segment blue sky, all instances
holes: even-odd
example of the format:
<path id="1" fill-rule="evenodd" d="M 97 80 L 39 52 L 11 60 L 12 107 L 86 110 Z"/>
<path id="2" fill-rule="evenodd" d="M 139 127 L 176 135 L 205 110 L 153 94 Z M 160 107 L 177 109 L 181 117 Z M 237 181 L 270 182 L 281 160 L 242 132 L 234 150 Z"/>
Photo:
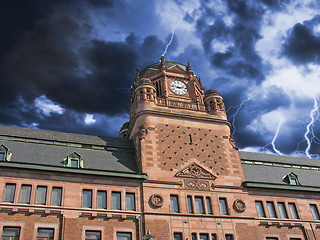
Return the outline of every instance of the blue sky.
<path id="1" fill-rule="evenodd" d="M 1 101 L 0 124 L 116 137 L 123 122 L 127 121 L 130 89 L 137 67 L 141 69 L 159 60 L 171 38 L 172 42 L 165 53 L 166 60 L 184 63 L 190 61 L 192 69 L 200 77 L 205 89 L 217 89 L 224 97 L 229 119 L 235 126 L 232 130 L 238 147 L 244 150 L 313 157 L 317 157 L 320 152 L 318 109 L 320 102 L 320 3 L 316 0 L 257 0 L 253 1 L 227 0 L 204 1 L 198 0 L 127 1 L 123 0 L 65 0 L 19 1 L 14 0 L 0 2 L 0 23 L 2 32 L 0 42 L 0 71 Z"/>

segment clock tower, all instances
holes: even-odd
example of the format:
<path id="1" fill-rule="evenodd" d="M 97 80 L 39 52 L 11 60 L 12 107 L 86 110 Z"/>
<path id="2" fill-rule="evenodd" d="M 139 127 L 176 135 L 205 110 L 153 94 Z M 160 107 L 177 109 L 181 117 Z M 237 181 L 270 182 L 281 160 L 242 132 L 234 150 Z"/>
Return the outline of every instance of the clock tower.
<path id="1" fill-rule="evenodd" d="M 149 181 L 170 181 L 188 184 L 181 178 L 187 171 L 191 178 L 201 178 L 201 174 L 210 176 L 206 179 L 207 187 L 217 185 L 232 185 L 240 187 L 243 179 L 243 173 L 238 152 L 230 132 L 231 125 L 227 120 L 223 98 L 217 90 L 212 89 L 205 92 L 200 80 L 192 70 L 188 61 L 187 66 L 174 62 L 165 62 L 163 55 L 160 62 L 151 65 L 141 71 L 137 70 L 137 75 L 131 91 L 130 122 L 124 124 L 120 132 L 120 136 L 133 139 L 135 143 L 137 152 L 137 158 L 142 172 L 148 174 Z M 200 174 L 199 176 L 190 176 L 194 174 Z"/>

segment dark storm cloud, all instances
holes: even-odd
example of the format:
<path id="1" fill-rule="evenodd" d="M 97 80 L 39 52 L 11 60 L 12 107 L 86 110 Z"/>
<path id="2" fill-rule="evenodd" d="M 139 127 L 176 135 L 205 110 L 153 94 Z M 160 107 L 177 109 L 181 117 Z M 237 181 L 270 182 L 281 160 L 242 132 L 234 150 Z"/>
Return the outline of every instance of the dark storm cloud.
<path id="1" fill-rule="evenodd" d="M 233 76 L 250 79 L 260 84 L 264 77 L 263 71 L 264 67 L 261 58 L 257 53 L 255 49 L 256 42 L 262 37 L 259 35 L 261 21 L 264 11 L 262 6 L 258 4 L 253 4 L 248 1 L 233 1 L 227 1 L 228 11 L 234 15 L 233 24 L 227 26 L 222 15 L 220 15 L 213 9 L 206 8 L 203 12 L 203 16 L 197 21 L 197 28 L 201 35 L 202 43 L 206 53 L 210 55 L 212 65 L 223 70 L 230 75 Z M 214 41 L 225 43 L 233 43 L 224 51 L 220 52 L 211 48 Z M 212 25 L 206 24 L 206 19 L 209 17 L 216 19 Z"/>
<path id="2" fill-rule="evenodd" d="M 24 11 L 6 2 L 1 11 L 3 35 L 1 39 L 0 58 L 1 67 L 0 76 L 0 86 L 5 89 L 0 96 L 0 101 L 3 107 L 0 116 L 2 124 L 16 125 L 38 123 L 40 128 L 70 131 L 76 131 L 86 126 L 79 122 L 75 123 L 75 115 L 87 112 L 106 114 L 111 117 L 126 112 L 129 101 L 130 87 L 134 80 L 135 69 L 140 66 L 147 66 L 159 58 L 166 44 L 155 36 L 140 37 L 133 34 L 128 35 L 125 41 L 104 41 L 96 39 L 93 34 L 93 24 L 91 20 L 90 11 L 83 11 L 84 7 L 99 11 L 105 8 L 105 16 L 112 16 L 115 7 L 123 6 L 122 2 L 96 0 L 92 1 L 36 1 L 26 4 Z M 63 115 L 41 116 L 34 108 L 34 100 L 42 95 L 48 98 L 65 109 Z M 23 111 L 22 101 L 28 110 Z M 94 132 L 94 127 L 85 127 L 89 129 Z M 71 126 L 73 121 L 77 126 Z M 177 45 L 176 40 L 172 47 Z"/>
<path id="3" fill-rule="evenodd" d="M 284 54 L 291 59 L 294 63 L 301 64 L 312 62 L 319 64 L 320 60 L 320 37 L 315 35 L 313 32 L 313 26 L 320 23 L 320 14 L 309 21 L 305 21 L 304 23 L 297 23 L 290 31 L 285 43 L 284 42 L 283 48 Z"/>

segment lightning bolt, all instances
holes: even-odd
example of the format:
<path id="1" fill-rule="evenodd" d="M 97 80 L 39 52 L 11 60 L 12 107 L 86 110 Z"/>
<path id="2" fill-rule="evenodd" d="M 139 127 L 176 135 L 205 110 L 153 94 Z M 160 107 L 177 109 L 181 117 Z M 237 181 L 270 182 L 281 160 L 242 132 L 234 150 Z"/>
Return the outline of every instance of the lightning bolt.
<path id="1" fill-rule="evenodd" d="M 227 111 L 227 112 L 232 108 L 236 109 L 235 113 L 231 115 L 231 118 L 230 116 L 229 121 L 233 122 L 232 123 L 233 128 L 232 135 L 234 135 L 236 131 L 235 123 L 235 119 L 237 115 L 241 109 L 244 104 L 248 101 L 250 100 L 250 95 L 248 98 L 244 100 L 238 105 L 234 106 L 230 106 Z"/>
<path id="2" fill-rule="evenodd" d="M 275 152 L 279 155 L 284 155 L 276 148 L 275 143 L 275 142 L 278 136 L 281 126 L 283 122 L 284 121 L 280 121 L 277 127 L 276 132 L 271 142 L 262 147 L 262 149 L 264 149 L 268 146 L 271 145 L 274 151 Z"/>
<path id="3" fill-rule="evenodd" d="M 317 144 L 319 144 L 320 143 L 319 138 L 315 136 L 314 131 L 314 126 L 315 122 L 319 120 L 319 114 L 320 116 L 319 110 L 319 106 L 317 98 L 314 97 L 314 107 L 310 113 L 310 117 L 311 119 L 306 128 L 306 133 L 305 131 L 304 137 L 307 143 L 307 147 L 305 151 L 305 153 L 308 158 L 312 158 L 312 153 L 311 155 L 310 152 L 312 142 L 314 142 Z M 315 156 L 317 156 L 317 154 L 313 154 Z"/>
<path id="4" fill-rule="evenodd" d="M 166 46 L 164 51 L 161 56 L 165 56 L 165 55 L 167 52 L 168 48 L 171 44 L 173 40 L 174 36 L 175 32 L 174 34 L 175 28 L 173 27 L 172 29 L 170 41 L 169 42 Z"/>

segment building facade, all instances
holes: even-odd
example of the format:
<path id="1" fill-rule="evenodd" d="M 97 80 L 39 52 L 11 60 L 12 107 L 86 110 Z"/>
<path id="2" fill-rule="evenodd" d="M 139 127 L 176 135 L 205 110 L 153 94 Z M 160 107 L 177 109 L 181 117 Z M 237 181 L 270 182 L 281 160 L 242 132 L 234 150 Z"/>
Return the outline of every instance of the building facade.
<path id="1" fill-rule="evenodd" d="M 124 124 L 120 132 L 120 138 L 113 138 L 4 126 L 0 126 L 0 234 L 3 239 L 100 239 L 129 240 L 148 239 L 171 240 L 285 240 L 320 239 L 319 193 L 320 187 L 320 164 L 319 160 L 238 151 L 230 132 L 231 126 L 227 119 L 223 98 L 214 88 L 205 92 L 199 79 L 188 65 L 162 60 L 138 72 L 131 91 L 130 121 Z"/>

